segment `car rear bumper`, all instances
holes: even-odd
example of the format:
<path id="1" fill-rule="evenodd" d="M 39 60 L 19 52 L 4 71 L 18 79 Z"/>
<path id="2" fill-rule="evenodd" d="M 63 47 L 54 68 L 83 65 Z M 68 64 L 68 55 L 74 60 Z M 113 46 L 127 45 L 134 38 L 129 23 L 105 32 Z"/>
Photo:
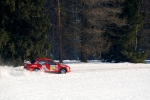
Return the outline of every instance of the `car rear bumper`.
<path id="1" fill-rule="evenodd" d="M 31 71 L 35 70 L 34 69 L 30 67 L 24 67 L 24 69 Z"/>

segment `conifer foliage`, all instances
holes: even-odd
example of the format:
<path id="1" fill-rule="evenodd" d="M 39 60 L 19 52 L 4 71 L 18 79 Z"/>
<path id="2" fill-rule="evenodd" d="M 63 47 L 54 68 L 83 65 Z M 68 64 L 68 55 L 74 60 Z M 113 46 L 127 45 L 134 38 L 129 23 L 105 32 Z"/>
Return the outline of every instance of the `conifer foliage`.
<path id="1" fill-rule="evenodd" d="M 63 63 L 63 59 L 70 59 L 81 60 L 81 62 L 86 62 L 90 59 L 103 59 L 106 61 L 114 61 L 118 62 L 122 61 L 137 62 L 144 62 L 149 52 L 146 50 L 150 48 L 149 41 L 149 8 L 149 0 L 66 0 L 68 1 L 62 0 L 0 0 L 0 5 L 0 61 L 3 61 L 8 64 L 9 63 L 23 62 L 24 59 L 33 59 L 37 57 L 45 57 L 51 55 L 53 59 L 59 60 Z"/>
<path id="2" fill-rule="evenodd" d="M 46 56 L 46 50 L 50 50 L 50 46 L 46 37 L 46 34 L 50 26 L 49 17 L 45 6 L 46 2 L 46 0 L 1 0 L 0 3 L 0 48 L 0 52 L 1 60 L 2 60 L 6 63 L 10 63 L 17 64 L 22 63 L 24 59 L 33 59 L 40 56 Z"/>
<path id="3" fill-rule="evenodd" d="M 109 37 L 112 33 L 113 35 L 113 31 L 109 31 L 108 33 L 108 27 L 113 27 L 115 30 L 114 26 L 121 26 L 119 25 L 123 24 L 123 20 L 119 19 L 119 16 L 118 16 L 121 12 L 121 5 L 123 1 L 124 0 L 118 0 L 120 1 L 114 0 L 81 0 L 82 6 L 82 19 L 81 17 L 82 24 L 81 41 L 81 61 L 86 62 L 87 62 L 88 56 L 92 56 L 97 58 L 100 59 L 102 58 L 102 53 L 103 53 L 110 50 L 109 49 L 111 44 L 111 39 L 109 39 L 113 37 Z"/>
<path id="4" fill-rule="evenodd" d="M 141 2 L 143 2 L 143 0 L 92 0 L 70 0 L 66 1 L 60 0 L 61 4 L 61 16 L 60 14 L 61 20 L 61 30 L 63 39 L 62 42 L 63 54 L 63 58 L 68 59 L 80 59 L 82 63 L 83 62 L 87 62 L 88 59 L 105 59 L 105 61 L 114 61 L 118 62 L 122 61 L 139 62 L 143 62 L 144 59 L 146 59 L 147 51 L 141 49 L 142 45 L 141 40 L 143 34 L 139 34 L 140 30 L 141 30 L 141 26 L 143 26 L 143 16 L 140 12 Z M 55 16 L 56 18 L 50 18 L 54 21 L 53 25 L 53 29 L 50 30 L 53 35 L 55 41 L 52 41 L 53 47 L 53 51 L 52 53 L 54 56 L 55 59 L 59 53 L 54 45 L 55 45 L 57 40 L 56 36 L 58 39 L 57 32 L 55 34 L 55 26 L 57 26 L 56 22 L 57 22 L 57 16 Z M 57 0 L 51 0 L 54 5 L 55 5 Z M 55 15 L 54 12 L 53 15 Z"/>
<path id="5" fill-rule="evenodd" d="M 123 16 L 126 17 L 127 22 L 127 26 L 124 28 L 123 29 L 125 33 L 125 35 L 122 39 L 122 49 L 121 53 L 125 58 L 126 59 L 122 59 L 126 61 L 138 63 L 139 62 L 144 62 L 144 61 L 146 58 L 148 54 L 148 52 L 145 48 L 145 50 L 140 46 L 140 42 L 142 38 L 142 34 L 139 34 L 139 32 L 141 28 L 143 25 L 144 21 L 144 17 L 140 12 L 141 3 L 144 1 L 138 0 L 126 0 L 126 2 L 124 3 Z"/>

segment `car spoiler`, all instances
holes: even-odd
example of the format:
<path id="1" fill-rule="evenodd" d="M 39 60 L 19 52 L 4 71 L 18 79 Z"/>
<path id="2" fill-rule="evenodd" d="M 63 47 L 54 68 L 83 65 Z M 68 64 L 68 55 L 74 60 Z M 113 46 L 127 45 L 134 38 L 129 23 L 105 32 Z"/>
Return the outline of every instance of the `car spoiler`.
<path id="1" fill-rule="evenodd" d="M 26 60 L 24 60 L 24 64 L 31 64 L 31 62 Z"/>

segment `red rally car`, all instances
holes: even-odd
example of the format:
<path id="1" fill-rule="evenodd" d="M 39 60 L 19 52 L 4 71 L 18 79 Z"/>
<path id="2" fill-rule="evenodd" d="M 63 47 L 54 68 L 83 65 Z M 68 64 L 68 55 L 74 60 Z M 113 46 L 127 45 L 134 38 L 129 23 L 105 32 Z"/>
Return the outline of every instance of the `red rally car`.
<path id="1" fill-rule="evenodd" d="M 45 58 L 37 58 L 35 62 L 32 62 L 32 63 L 28 61 L 24 62 L 24 68 L 27 70 L 32 71 L 36 71 L 41 70 L 47 72 L 53 72 L 63 74 L 67 74 L 65 73 L 70 72 L 70 67 L 68 65 L 62 64 L 56 62 L 51 59 Z"/>

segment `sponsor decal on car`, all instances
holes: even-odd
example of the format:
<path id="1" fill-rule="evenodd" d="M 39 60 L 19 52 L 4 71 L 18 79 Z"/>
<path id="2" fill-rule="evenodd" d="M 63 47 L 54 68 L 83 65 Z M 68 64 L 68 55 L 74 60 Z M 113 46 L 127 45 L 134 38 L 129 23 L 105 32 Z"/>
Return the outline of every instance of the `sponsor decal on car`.
<path id="1" fill-rule="evenodd" d="M 50 65 L 50 70 L 53 71 L 56 69 L 56 65 Z"/>

